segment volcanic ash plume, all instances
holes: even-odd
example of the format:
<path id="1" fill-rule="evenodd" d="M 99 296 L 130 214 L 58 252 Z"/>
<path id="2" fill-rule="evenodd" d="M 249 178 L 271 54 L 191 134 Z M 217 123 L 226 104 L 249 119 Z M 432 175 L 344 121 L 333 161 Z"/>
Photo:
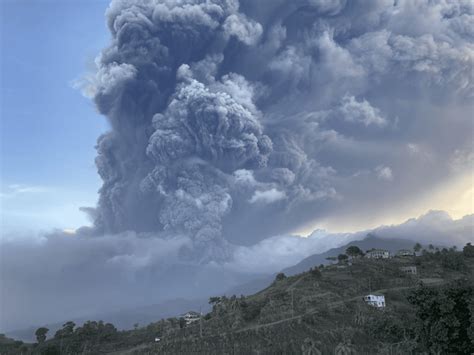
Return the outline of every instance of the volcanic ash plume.
<path id="1" fill-rule="evenodd" d="M 96 231 L 101 233 L 142 232 L 191 237 L 194 245 L 188 252 L 212 259 L 225 259 L 228 243 L 252 244 L 272 234 L 288 232 L 325 213 L 332 201 L 357 201 L 359 191 L 404 177 L 399 154 L 409 143 L 401 132 L 410 120 L 442 97 L 447 108 L 455 95 L 461 108 L 472 98 L 472 83 L 468 78 L 473 56 L 472 31 L 468 30 L 473 10 L 469 2 L 443 2 L 435 6 L 423 1 L 347 1 L 297 0 L 293 1 L 183 0 L 114 0 L 106 11 L 112 41 L 97 60 L 98 70 L 89 88 L 100 112 L 109 119 L 111 130 L 98 139 L 96 164 L 103 183 L 97 208 L 94 212 Z M 378 137 L 386 137 L 398 142 L 392 151 L 380 145 Z M 378 166 L 390 172 L 390 179 L 379 179 Z M 444 125 L 443 115 L 437 110 L 430 119 Z M 437 154 L 447 161 L 453 146 Z M 416 140 L 420 132 L 413 131 L 410 137 Z M 436 143 L 424 140 L 425 148 Z M 460 136 L 458 150 L 466 140 Z M 427 173 L 425 184 L 435 175 Z M 407 190 L 418 188 L 412 182 Z M 413 169 L 420 165 L 413 160 Z"/>

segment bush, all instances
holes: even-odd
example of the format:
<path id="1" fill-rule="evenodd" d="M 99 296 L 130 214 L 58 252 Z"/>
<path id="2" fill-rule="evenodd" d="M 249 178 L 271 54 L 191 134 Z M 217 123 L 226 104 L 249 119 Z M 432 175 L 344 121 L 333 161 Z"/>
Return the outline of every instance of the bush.
<path id="1" fill-rule="evenodd" d="M 53 344 L 50 344 L 40 350 L 41 355 L 62 355 L 58 346 Z"/>
<path id="2" fill-rule="evenodd" d="M 282 272 L 281 272 L 277 274 L 276 277 L 276 281 L 281 281 L 285 279 L 286 277 L 286 275 Z"/>
<path id="3" fill-rule="evenodd" d="M 244 300 L 240 302 L 240 307 L 242 312 L 242 316 L 245 321 L 249 321 L 253 320 L 260 315 L 262 309 L 265 303 L 261 301 L 257 302 L 258 301 L 248 302 Z"/>
<path id="4" fill-rule="evenodd" d="M 320 278 L 322 275 L 320 270 L 316 267 L 311 269 L 310 268 L 310 272 L 312 276 L 316 278 Z"/>
<path id="5" fill-rule="evenodd" d="M 346 254 L 352 257 L 356 257 L 363 256 L 364 254 L 362 250 L 359 247 L 355 246 L 349 246 L 346 250 Z"/>
<path id="6" fill-rule="evenodd" d="M 339 262 L 344 262 L 348 260 L 348 256 L 345 254 L 339 254 L 337 258 Z"/>
<path id="7" fill-rule="evenodd" d="M 474 297 L 474 287 L 468 284 L 468 280 L 460 280 L 440 289 L 436 289 L 424 286 L 414 291 L 409 295 L 408 300 L 415 308 L 417 320 L 416 327 L 416 335 L 418 343 L 422 351 L 428 351 L 429 353 L 458 354 L 469 354 L 474 352 L 474 332 L 472 332 L 472 321 L 474 311 L 472 301 Z"/>
<path id="8" fill-rule="evenodd" d="M 447 251 L 441 253 L 441 264 L 443 268 L 452 270 L 457 271 L 463 271 L 467 269 L 467 267 L 464 261 L 464 260 L 460 254 L 453 251 Z"/>
<path id="9" fill-rule="evenodd" d="M 474 246 L 470 244 L 472 243 L 468 243 L 464 246 L 463 251 L 463 255 L 466 257 L 474 257 Z"/>

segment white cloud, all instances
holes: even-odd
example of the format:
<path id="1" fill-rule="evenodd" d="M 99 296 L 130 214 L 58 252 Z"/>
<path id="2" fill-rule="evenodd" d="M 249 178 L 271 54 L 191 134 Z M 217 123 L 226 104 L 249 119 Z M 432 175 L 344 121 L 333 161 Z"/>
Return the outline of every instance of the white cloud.
<path id="1" fill-rule="evenodd" d="M 4 188 L 0 196 L 4 198 L 11 198 L 19 195 L 28 194 L 44 193 L 45 192 L 51 191 L 51 188 L 36 185 L 16 184 L 10 184 Z"/>
<path id="2" fill-rule="evenodd" d="M 249 202 L 252 203 L 258 203 L 269 204 L 286 198 L 286 196 L 285 192 L 277 190 L 276 188 L 273 188 L 269 190 L 261 191 L 257 190 L 250 199 Z"/>
<path id="3" fill-rule="evenodd" d="M 381 165 L 377 167 L 376 167 L 375 171 L 377 175 L 377 176 L 380 180 L 391 181 L 393 180 L 393 175 L 392 170 L 390 167 Z"/>
<path id="4" fill-rule="evenodd" d="M 388 123 L 386 119 L 378 108 L 374 107 L 366 100 L 357 101 L 354 96 L 350 96 L 346 95 L 342 100 L 342 104 L 339 110 L 342 115 L 343 119 L 348 122 L 360 123 L 366 126 L 372 125 L 379 126 L 384 126 Z"/>

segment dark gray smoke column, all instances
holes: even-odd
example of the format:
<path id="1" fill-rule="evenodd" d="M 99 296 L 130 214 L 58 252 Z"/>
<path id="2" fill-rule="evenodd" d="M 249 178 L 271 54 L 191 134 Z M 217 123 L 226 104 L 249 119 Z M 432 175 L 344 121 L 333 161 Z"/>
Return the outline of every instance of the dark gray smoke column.
<path id="1" fill-rule="evenodd" d="M 425 127 L 443 126 L 450 104 L 459 108 L 458 145 L 446 145 L 436 154 L 445 164 L 455 149 L 462 152 L 466 98 L 472 97 L 472 84 L 468 79 L 472 54 L 468 30 L 473 8 L 468 3 L 443 3 L 434 7 L 430 2 L 378 1 L 277 0 L 273 1 L 235 0 L 114 0 L 107 11 L 108 24 L 112 35 L 112 43 L 98 59 L 98 71 L 92 86 L 95 101 L 99 109 L 110 121 L 111 131 L 99 138 L 97 164 L 103 182 L 95 220 L 98 231 L 112 233 L 125 231 L 152 232 L 169 231 L 170 235 L 185 234 L 213 257 L 219 254 L 226 241 L 249 244 L 272 234 L 288 232 L 323 212 L 328 201 L 344 201 L 347 206 L 365 200 L 368 190 L 376 190 L 379 199 L 393 190 L 392 199 L 411 193 L 437 176 L 414 159 L 399 159 L 435 149 L 437 139 L 423 136 Z M 394 178 L 403 179 L 406 171 L 419 175 L 418 183 L 407 176 L 403 192 L 385 188 Z M 390 150 L 385 145 L 386 141 L 396 142 Z M 444 113 L 434 105 L 442 102 Z M 452 104 L 454 95 L 460 104 Z"/>
<path id="2" fill-rule="evenodd" d="M 112 45 L 103 52 L 99 60 L 99 69 L 95 85 L 95 100 L 100 111 L 109 118 L 113 130 L 99 138 L 96 163 L 103 181 L 95 226 L 105 232 L 120 232 L 126 230 L 147 231 L 170 230 L 174 232 L 190 234 L 200 244 L 220 243 L 222 218 L 232 209 L 232 198 L 229 186 L 234 172 L 239 169 L 258 169 L 266 166 L 271 147 L 271 140 L 262 133 L 263 129 L 259 121 L 261 115 L 252 103 L 252 96 L 234 99 L 229 92 L 233 90 L 248 90 L 248 85 L 242 77 L 234 75 L 227 76 L 224 83 L 214 82 L 213 70 L 222 58 L 222 51 L 231 39 L 250 44 L 256 41 L 261 32 L 261 27 L 238 12 L 238 3 L 234 1 L 199 2 L 195 1 L 163 2 L 114 1 L 107 12 L 110 30 L 113 36 Z M 188 65 L 200 66 L 196 71 L 205 76 L 206 83 L 198 82 Z"/>

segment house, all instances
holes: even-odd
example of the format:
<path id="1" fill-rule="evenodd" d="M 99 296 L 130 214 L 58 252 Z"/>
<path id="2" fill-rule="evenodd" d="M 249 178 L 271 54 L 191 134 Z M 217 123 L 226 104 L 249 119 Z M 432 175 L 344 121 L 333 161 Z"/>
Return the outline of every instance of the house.
<path id="1" fill-rule="evenodd" d="M 369 305 L 378 308 L 384 308 L 386 304 L 385 303 L 385 299 L 384 295 L 378 295 L 370 294 L 365 296 L 364 295 L 363 300 Z"/>
<path id="2" fill-rule="evenodd" d="M 191 324 L 197 321 L 199 321 L 201 316 L 200 313 L 194 311 L 190 311 L 180 316 L 185 319 L 186 325 L 187 325 Z"/>
<path id="3" fill-rule="evenodd" d="M 415 255 L 413 251 L 408 249 L 400 249 L 402 250 L 398 250 L 396 254 L 397 257 L 411 257 Z"/>
<path id="4" fill-rule="evenodd" d="M 388 250 L 380 249 L 371 249 L 373 250 L 368 250 L 366 254 L 365 255 L 366 258 L 379 259 L 386 259 L 391 258 L 391 254 Z"/>
<path id="5" fill-rule="evenodd" d="M 400 267 L 400 270 L 405 273 L 415 275 L 417 274 L 417 267 L 415 266 L 402 266 L 404 267 Z"/>

